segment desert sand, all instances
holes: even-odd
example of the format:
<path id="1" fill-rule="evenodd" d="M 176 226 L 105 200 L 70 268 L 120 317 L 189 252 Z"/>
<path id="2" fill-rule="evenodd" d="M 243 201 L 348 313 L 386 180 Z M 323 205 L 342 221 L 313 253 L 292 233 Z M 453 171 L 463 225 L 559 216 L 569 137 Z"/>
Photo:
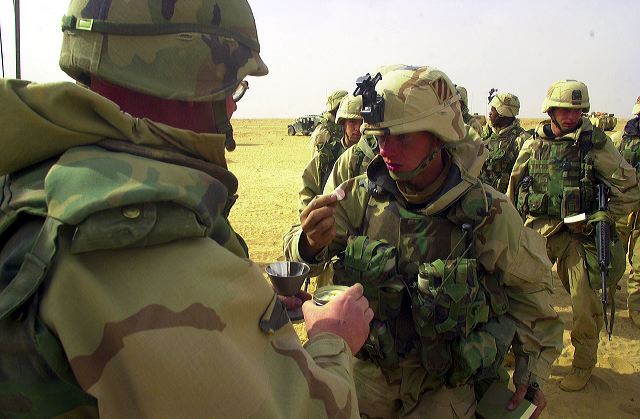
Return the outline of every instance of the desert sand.
<path id="1" fill-rule="evenodd" d="M 271 119 L 267 120 L 233 120 L 235 135 L 238 146 L 234 152 L 228 154 L 227 159 L 230 170 L 239 178 L 239 198 L 232 211 L 230 219 L 235 229 L 244 237 L 249 247 L 251 259 L 263 266 L 268 263 L 282 258 L 282 236 L 298 218 L 298 191 L 301 185 L 300 176 L 311 154 L 308 136 L 287 136 L 288 119 Z M 626 274 L 621 281 L 616 301 L 618 307 L 612 341 L 608 341 L 606 334 L 602 331 L 597 366 L 589 383 L 583 391 L 570 394 L 559 389 L 558 384 L 563 376 L 570 370 L 573 352 L 569 337 L 572 324 L 571 306 L 569 296 L 556 276 L 553 298 L 554 306 L 565 324 L 564 349 L 552 369 L 551 376 L 544 388 L 549 405 L 541 417 L 548 418 L 640 418 L 640 329 L 635 328 L 628 316 L 626 308 Z M 536 125 L 537 120 L 523 120 L 523 126 L 526 130 Z M 296 328 L 302 341 L 306 339 L 303 326 L 296 323 Z M 625 121 L 620 120 L 616 128 L 621 130 Z"/>

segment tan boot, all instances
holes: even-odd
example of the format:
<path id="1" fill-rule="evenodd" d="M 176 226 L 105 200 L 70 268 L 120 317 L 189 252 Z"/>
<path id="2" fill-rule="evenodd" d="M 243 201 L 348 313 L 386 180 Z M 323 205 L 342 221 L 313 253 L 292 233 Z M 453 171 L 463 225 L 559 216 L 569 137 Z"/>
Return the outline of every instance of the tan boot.
<path id="1" fill-rule="evenodd" d="M 640 328 L 640 311 L 631 311 L 630 309 L 629 314 L 631 319 L 633 323 L 636 327 Z"/>
<path id="2" fill-rule="evenodd" d="M 569 392 L 579 391 L 585 387 L 592 373 L 593 368 L 589 368 L 585 369 L 581 368 L 573 367 L 570 373 L 560 382 L 559 387 L 563 390 Z"/>

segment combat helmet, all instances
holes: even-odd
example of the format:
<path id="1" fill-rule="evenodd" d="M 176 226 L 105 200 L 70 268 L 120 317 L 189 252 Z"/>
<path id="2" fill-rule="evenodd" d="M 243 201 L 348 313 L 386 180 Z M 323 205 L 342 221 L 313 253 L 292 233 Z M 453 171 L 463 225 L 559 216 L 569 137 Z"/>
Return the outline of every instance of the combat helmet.
<path id="1" fill-rule="evenodd" d="M 632 110 L 632 114 L 635 115 L 636 115 L 640 114 L 640 95 L 637 99 L 635 104 Z"/>
<path id="2" fill-rule="evenodd" d="M 460 96 L 461 106 L 464 108 L 468 108 L 468 94 L 466 89 L 462 86 L 456 85 L 456 89 Z"/>
<path id="3" fill-rule="evenodd" d="M 337 112 L 336 119 L 336 123 L 339 124 L 344 120 L 351 119 L 358 119 L 362 120 L 363 118 L 360 113 L 362 106 L 362 96 L 354 96 L 348 93 L 340 102 Z"/>
<path id="4" fill-rule="evenodd" d="M 425 131 L 432 133 L 446 143 L 461 141 L 465 136 L 466 132 L 462 116 L 460 101 L 460 95 L 447 75 L 437 68 L 426 66 L 393 65 L 382 67 L 379 71 L 382 78 L 375 86 L 375 91 L 380 95 L 384 102 L 383 119 L 379 122 L 369 122 L 366 117 L 361 131 L 366 135 L 382 135 L 389 134 L 393 135 Z"/>
<path id="5" fill-rule="evenodd" d="M 211 101 L 222 100 L 231 93 L 247 75 L 260 76 L 267 74 L 268 70 L 261 58 L 255 22 L 250 6 L 245 0 L 192 1 L 184 2 L 109 0 L 71 0 L 67 15 L 63 19 L 64 35 L 59 67 L 73 78 L 85 82 L 89 73 L 129 89 L 162 98 L 189 101 Z"/>
<path id="6" fill-rule="evenodd" d="M 495 108 L 498 114 L 505 117 L 515 117 L 519 114 L 520 103 L 518 97 L 511 93 L 497 93 L 491 100 L 489 104 L 491 107 Z"/>
<path id="7" fill-rule="evenodd" d="M 336 90 L 330 94 L 327 98 L 325 112 L 333 112 L 337 110 L 343 98 L 349 94 L 346 90 Z"/>
<path id="8" fill-rule="evenodd" d="M 548 90 L 542 106 L 542 112 L 546 113 L 552 108 L 582 109 L 582 112 L 587 113 L 590 109 L 588 89 L 584 83 L 576 80 L 560 80 L 552 84 Z"/>

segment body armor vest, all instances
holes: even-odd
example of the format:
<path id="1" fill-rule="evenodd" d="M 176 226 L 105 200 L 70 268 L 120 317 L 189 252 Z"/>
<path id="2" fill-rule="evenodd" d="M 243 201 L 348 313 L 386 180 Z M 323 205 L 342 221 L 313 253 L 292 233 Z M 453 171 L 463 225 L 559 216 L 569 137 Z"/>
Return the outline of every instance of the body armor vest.
<path id="1" fill-rule="evenodd" d="M 321 182 L 319 190 L 322 191 L 328 180 L 334 165 L 340 155 L 344 153 L 345 149 L 342 144 L 342 137 L 338 140 L 330 140 L 317 146 L 318 152 L 318 165 L 320 178 Z"/>
<path id="2" fill-rule="evenodd" d="M 482 182 L 490 185 L 499 191 L 505 193 L 507 189 L 511 172 L 519 152 L 519 148 L 516 139 L 524 130 L 518 126 L 511 129 L 499 135 L 492 132 L 485 144 L 489 152 L 489 156 L 484 165 L 479 177 Z"/>
<path id="3" fill-rule="evenodd" d="M 607 136 L 599 130 L 582 132 L 578 141 L 561 138 L 556 139 L 536 138 L 542 146 L 534 152 L 528 163 L 528 176 L 524 178 L 519 186 L 517 209 L 521 214 L 536 216 L 547 216 L 553 218 L 562 218 L 584 212 L 588 213 L 597 209 L 594 191 L 596 183 L 595 173 L 593 165 L 593 158 L 590 152 L 593 147 L 602 148 L 606 142 Z"/>
<path id="4" fill-rule="evenodd" d="M 416 354 L 425 370 L 451 387 L 461 385 L 472 379 L 496 378 L 501 361 L 511 343 L 516 325 L 504 316 L 508 308 L 506 293 L 497 278 L 484 272 L 473 257 L 473 237 L 463 231 L 462 224 L 470 228 L 481 221 L 482 216 L 463 220 L 450 218 L 449 210 L 442 214 L 427 216 L 404 207 L 394 199 L 370 189 L 370 195 L 361 230 L 364 235 L 350 237 L 344 254 L 334 265 L 334 283 L 350 285 L 356 282 L 362 283 L 374 315 L 369 338 L 365 345 L 365 356 L 386 371 L 397 369 L 401 360 L 409 354 Z M 474 187 L 467 195 L 484 193 Z M 476 196 L 474 202 L 484 202 Z M 497 333 L 487 332 L 494 327 Z"/>

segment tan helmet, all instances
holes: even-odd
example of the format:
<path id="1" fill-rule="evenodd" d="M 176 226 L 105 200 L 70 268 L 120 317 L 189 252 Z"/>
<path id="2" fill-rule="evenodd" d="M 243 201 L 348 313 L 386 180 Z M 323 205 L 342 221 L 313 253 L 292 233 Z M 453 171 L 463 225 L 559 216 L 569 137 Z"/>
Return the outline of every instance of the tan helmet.
<path id="1" fill-rule="evenodd" d="M 348 92 L 345 90 L 336 90 L 330 94 L 327 98 L 325 112 L 332 112 L 337 110 L 339 106 L 341 101 L 344 97 L 348 95 Z"/>
<path id="2" fill-rule="evenodd" d="M 632 114 L 635 115 L 636 115 L 640 114 L 640 95 L 637 99 L 635 104 L 632 110 Z"/>
<path id="3" fill-rule="evenodd" d="M 519 100 L 517 96 L 511 93 L 497 93 L 492 99 L 489 104 L 491 107 L 495 108 L 498 114 L 505 117 L 513 117 L 517 116 L 519 112 L 520 104 Z"/>
<path id="4" fill-rule="evenodd" d="M 465 88 L 462 86 L 457 85 L 456 88 L 457 91 L 460 95 L 460 99 L 462 103 L 462 104 L 468 108 L 468 94 L 466 88 Z"/>
<path id="5" fill-rule="evenodd" d="M 355 96 L 348 94 L 340 102 L 337 112 L 336 119 L 336 123 L 340 124 L 342 120 L 353 119 L 358 119 L 362 120 L 363 118 L 360 113 L 363 103 L 361 95 Z"/>
<path id="6" fill-rule="evenodd" d="M 90 74 L 135 91 L 167 99 L 194 101 L 220 101 L 233 92 L 247 75 L 259 76 L 267 74 L 268 70 L 261 58 L 254 16 L 246 0 L 196 0 L 179 2 L 114 0 L 71 0 L 67 15 L 63 19 L 64 36 L 59 66 L 73 78 L 86 83 Z"/>
<path id="7" fill-rule="evenodd" d="M 547 113 L 552 108 L 558 108 L 581 109 L 586 114 L 590 109 L 588 89 L 585 84 L 576 80 L 560 80 L 552 84 L 548 90 L 542 106 L 542 112 Z"/>
<path id="8" fill-rule="evenodd" d="M 460 101 L 460 95 L 447 75 L 443 72 L 433 67 L 425 66 L 420 67 L 403 65 L 384 66 L 378 71 L 382 74 L 382 78 L 375 86 L 376 91 L 384 100 L 384 120 L 379 123 L 363 123 L 362 132 L 366 135 L 400 134 L 426 131 L 432 133 L 445 142 L 456 142 L 462 140 L 466 133 L 462 116 Z"/>

